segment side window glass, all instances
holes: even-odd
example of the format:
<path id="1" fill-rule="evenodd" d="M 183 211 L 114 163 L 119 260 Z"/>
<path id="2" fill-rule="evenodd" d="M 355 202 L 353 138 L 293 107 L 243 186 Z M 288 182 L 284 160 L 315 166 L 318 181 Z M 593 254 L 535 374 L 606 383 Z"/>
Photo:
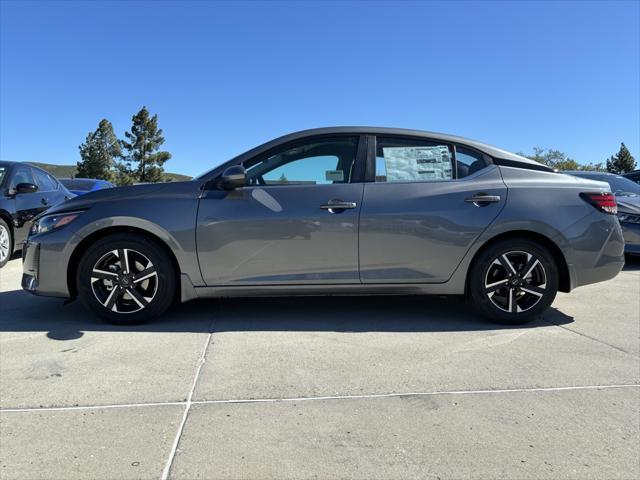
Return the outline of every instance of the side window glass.
<path id="1" fill-rule="evenodd" d="M 445 181 L 453 179 L 452 162 L 452 149 L 447 145 L 432 141 L 417 139 L 408 139 L 388 137 L 378 137 L 376 144 L 376 173 L 375 178 L 376 182 L 408 182 Z"/>
<path id="2" fill-rule="evenodd" d="M 40 191 L 52 191 L 56 189 L 56 186 L 52 179 L 45 173 L 39 170 L 33 170 L 34 175 L 36 183 Z"/>
<path id="3" fill-rule="evenodd" d="M 30 168 L 23 166 L 17 166 L 14 171 L 13 177 L 11 183 L 11 188 L 15 188 L 18 184 L 23 183 L 28 183 L 35 184 Z"/>
<path id="4" fill-rule="evenodd" d="M 456 154 L 457 178 L 463 178 L 472 174 L 486 167 L 486 164 L 483 157 L 480 153 L 461 147 L 456 146 Z"/>
<path id="5" fill-rule="evenodd" d="M 273 152 L 245 162 L 249 184 L 266 186 L 277 185 L 311 185 L 349 183 L 352 178 L 358 143 L 358 137 L 338 137 L 334 138 L 317 139 L 308 143 L 288 147 L 281 151 Z"/>

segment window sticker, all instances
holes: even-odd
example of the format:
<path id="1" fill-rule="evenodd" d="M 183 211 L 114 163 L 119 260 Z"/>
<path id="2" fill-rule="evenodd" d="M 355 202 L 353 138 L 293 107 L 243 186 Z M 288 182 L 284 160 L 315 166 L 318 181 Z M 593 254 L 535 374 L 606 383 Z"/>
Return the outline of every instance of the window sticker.
<path id="1" fill-rule="evenodd" d="M 426 146 L 424 147 L 391 147 L 383 148 L 383 154 L 385 163 L 387 182 L 416 181 L 427 181 L 452 180 L 452 169 L 450 152 L 447 146 Z"/>
<path id="2" fill-rule="evenodd" d="M 341 170 L 327 170 L 325 173 L 325 177 L 327 181 L 342 182 L 344 181 L 344 172 Z"/>

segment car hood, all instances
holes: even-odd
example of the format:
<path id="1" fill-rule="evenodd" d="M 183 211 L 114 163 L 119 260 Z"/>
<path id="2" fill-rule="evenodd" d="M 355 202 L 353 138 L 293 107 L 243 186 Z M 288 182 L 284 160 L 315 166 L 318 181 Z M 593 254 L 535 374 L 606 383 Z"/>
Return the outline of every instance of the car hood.
<path id="1" fill-rule="evenodd" d="M 626 213 L 640 214 L 640 196 L 617 196 L 616 199 L 618 206 L 618 211 Z"/>
<path id="2" fill-rule="evenodd" d="M 194 192 L 198 190 L 200 186 L 199 182 L 190 181 L 185 182 L 174 182 L 150 184 L 138 185 L 97 190 L 75 197 L 47 210 L 46 214 L 56 213 L 63 211 L 81 210 L 89 208 L 96 204 L 108 202 L 133 201 L 143 198 L 157 196 L 169 196 L 189 192 Z"/>

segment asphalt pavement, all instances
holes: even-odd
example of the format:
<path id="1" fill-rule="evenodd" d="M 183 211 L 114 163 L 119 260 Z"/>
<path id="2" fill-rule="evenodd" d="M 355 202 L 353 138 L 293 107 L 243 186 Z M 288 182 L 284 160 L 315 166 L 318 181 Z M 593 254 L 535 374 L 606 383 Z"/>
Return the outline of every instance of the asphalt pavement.
<path id="1" fill-rule="evenodd" d="M 0 479 L 163 479 L 302 479 L 512 478 L 640 479 L 640 263 L 631 264 L 615 279 L 560 295 L 543 318 L 521 327 L 503 327 L 483 321 L 471 308 L 455 298 L 383 297 L 202 300 L 179 306 L 156 322 L 134 327 L 112 326 L 97 320 L 77 302 L 65 306 L 61 300 L 34 297 L 20 290 L 21 264 L 16 258 L 0 271 Z"/>

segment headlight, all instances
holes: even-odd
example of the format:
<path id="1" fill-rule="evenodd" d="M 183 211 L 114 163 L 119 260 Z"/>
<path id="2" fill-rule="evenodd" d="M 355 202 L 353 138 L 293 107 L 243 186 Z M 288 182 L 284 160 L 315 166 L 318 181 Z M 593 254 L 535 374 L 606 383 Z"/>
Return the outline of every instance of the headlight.
<path id="1" fill-rule="evenodd" d="M 33 223 L 31 230 L 31 235 L 46 233 L 63 227 L 74 221 L 82 212 L 65 212 L 65 213 L 45 215 Z"/>
<path id="2" fill-rule="evenodd" d="M 618 218 L 620 222 L 640 224 L 640 215 L 631 214 L 625 213 L 618 213 Z"/>

